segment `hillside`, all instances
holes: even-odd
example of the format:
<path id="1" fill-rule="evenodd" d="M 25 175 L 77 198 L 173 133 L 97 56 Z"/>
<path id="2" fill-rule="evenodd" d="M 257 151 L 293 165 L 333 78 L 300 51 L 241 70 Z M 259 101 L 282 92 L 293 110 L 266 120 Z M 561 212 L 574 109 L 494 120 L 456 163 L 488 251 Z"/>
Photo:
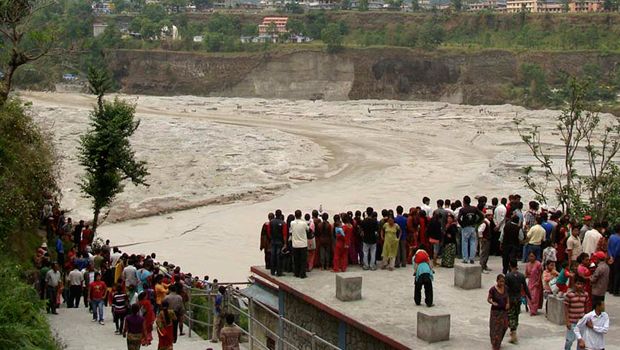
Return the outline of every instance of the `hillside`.
<path id="1" fill-rule="evenodd" d="M 209 96 L 228 96 L 301 99 L 324 98 L 329 100 L 376 99 L 424 100 L 471 104 L 498 104 L 509 103 L 522 104 L 531 83 L 523 67 L 540 67 L 544 75 L 538 78 L 552 85 L 561 83 L 567 75 L 591 74 L 587 69 L 595 70 L 602 80 L 611 80 L 615 77 L 620 54 L 583 51 L 565 52 L 516 52 L 505 50 L 441 50 L 429 51 L 400 48 L 367 48 L 363 49 L 348 49 L 334 55 L 318 50 L 304 50 L 285 52 L 214 54 L 160 51 L 116 50 L 107 52 L 106 60 L 123 92 L 162 95 L 191 94 Z"/>

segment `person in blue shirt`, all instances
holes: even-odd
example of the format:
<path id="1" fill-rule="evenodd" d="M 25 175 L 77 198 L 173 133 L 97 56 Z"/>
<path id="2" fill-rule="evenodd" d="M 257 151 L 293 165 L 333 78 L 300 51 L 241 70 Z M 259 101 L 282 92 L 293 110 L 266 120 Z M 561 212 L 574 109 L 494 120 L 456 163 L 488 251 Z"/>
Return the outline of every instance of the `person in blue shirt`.
<path id="1" fill-rule="evenodd" d="M 425 298 L 425 304 L 429 307 L 433 307 L 433 287 L 432 285 L 434 273 L 430 262 L 430 258 L 427 252 L 422 249 L 418 249 L 413 258 L 414 273 L 415 279 L 414 300 L 416 305 L 421 305 L 421 290 L 424 286 Z"/>
<path id="2" fill-rule="evenodd" d="M 548 222 L 548 214 L 546 213 L 542 213 L 541 215 L 542 221 L 541 225 L 545 230 L 546 231 L 545 238 L 543 241 L 544 248 L 545 247 L 549 246 L 550 242 L 551 242 L 553 229 L 554 228 L 552 224 Z"/>
<path id="3" fill-rule="evenodd" d="M 407 218 L 403 214 L 404 208 L 399 205 L 396 209 L 397 216 L 395 218 L 395 223 L 401 228 L 400 233 L 401 232 L 398 249 L 396 260 L 395 267 L 406 267 L 407 257 Z"/>
<path id="4" fill-rule="evenodd" d="M 58 235 L 57 238 L 56 243 L 57 261 L 61 269 L 64 265 L 65 260 L 64 257 L 64 244 L 62 240 L 61 235 Z"/>
<path id="5" fill-rule="evenodd" d="M 614 228 L 615 233 L 610 236 L 608 242 L 608 255 L 611 261 L 611 269 L 613 278 L 610 282 L 610 292 L 616 296 L 620 296 L 620 224 L 616 224 Z"/>

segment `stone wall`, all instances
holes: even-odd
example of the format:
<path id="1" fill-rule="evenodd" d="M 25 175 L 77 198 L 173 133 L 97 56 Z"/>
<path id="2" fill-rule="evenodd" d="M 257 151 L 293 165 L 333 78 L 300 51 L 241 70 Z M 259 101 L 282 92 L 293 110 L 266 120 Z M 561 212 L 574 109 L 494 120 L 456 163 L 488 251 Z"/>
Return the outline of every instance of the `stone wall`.
<path id="1" fill-rule="evenodd" d="M 338 345 L 340 320 L 330 315 L 299 298 L 289 293 L 284 293 L 285 317 L 305 329 L 316 334 L 332 344 Z M 363 350 L 375 350 L 392 349 L 390 347 L 371 336 L 358 329 L 348 325 L 346 327 L 346 349 Z M 311 350 L 311 337 L 304 333 L 293 329 L 294 328 L 286 324 L 285 329 L 285 339 L 301 349 Z M 329 349 L 328 347 L 317 344 L 316 349 Z"/>

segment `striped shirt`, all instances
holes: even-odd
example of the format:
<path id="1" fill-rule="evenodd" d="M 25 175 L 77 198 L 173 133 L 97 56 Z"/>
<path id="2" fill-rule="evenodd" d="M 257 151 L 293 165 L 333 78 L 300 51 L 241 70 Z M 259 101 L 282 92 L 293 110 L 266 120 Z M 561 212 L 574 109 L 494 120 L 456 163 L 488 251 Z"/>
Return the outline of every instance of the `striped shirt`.
<path id="1" fill-rule="evenodd" d="M 587 295 L 585 292 L 579 293 L 572 291 L 565 296 L 564 302 L 568 315 L 568 319 L 571 324 L 576 323 L 583 317 L 586 311 L 586 303 Z"/>
<path id="2" fill-rule="evenodd" d="M 112 308 L 115 314 L 122 314 L 126 313 L 127 310 L 128 298 L 127 294 L 123 293 L 115 293 L 113 297 L 113 299 Z"/>

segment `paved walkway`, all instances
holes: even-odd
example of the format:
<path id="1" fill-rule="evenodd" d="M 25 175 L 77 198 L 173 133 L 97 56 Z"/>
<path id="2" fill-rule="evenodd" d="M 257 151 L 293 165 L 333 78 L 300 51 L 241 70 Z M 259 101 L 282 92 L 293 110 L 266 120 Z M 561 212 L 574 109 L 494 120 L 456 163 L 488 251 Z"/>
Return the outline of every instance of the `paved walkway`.
<path id="1" fill-rule="evenodd" d="M 106 319 L 105 325 L 100 325 L 99 323 L 91 322 L 93 316 L 82 306 L 76 309 L 59 308 L 58 315 L 47 315 L 53 331 L 58 339 L 65 345 L 65 350 L 117 350 L 126 349 L 126 340 L 120 335 L 114 335 L 115 328 L 109 308 L 106 308 L 104 316 Z M 221 345 L 211 343 L 202 339 L 193 333 L 191 338 L 187 336 L 179 337 L 177 342 L 174 346 L 174 350 L 201 350 L 210 349 L 217 350 L 221 349 Z M 157 349 L 157 336 L 154 330 L 153 334 L 155 337 L 154 342 L 149 347 L 143 347 L 143 349 Z"/>
<path id="2" fill-rule="evenodd" d="M 316 270 L 309 273 L 307 279 L 298 279 L 289 273 L 277 279 L 321 303 L 413 349 L 489 349 L 489 305 L 486 300 L 489 288 L 494 285 L 497 274 L 501 272 L 501 258 L 491 257 L 488 265 L 494 270 L 489 274 L 482 274 L 482 289 L 464 290 L 454 287 L 454 269 L 437 267 L 433 285 L 435 307 L 415 306 L 413 300 L 412 281 L 412 265 L 390 272 L 385 270 L 365 271 L 356 266 L 351 266 L 349 272 L 363 276 L 363 300 L 348 302 L 343 302 L 335 298 L 335 273 Z M 510 349 L 553 350 L 564 348 L 565 327 L 551 323 L 545 318 L 544 311 L 533 317 L 524 311 L 520 314 L 519 337 L 519 346 L 508 344 L 508 336 L 504 337 L 503 348 Z M 416 337 L 417 311 L 433 313 L 451 314 L 450 341 L 429 344 Z M 620 350 L 620 298 L 606 294 L 606 308 L 610 318 L 610 328 L 606 338 L 606 350 Z M 525 268 L 521 263 L 519 268 L 522 273 Z"/>

